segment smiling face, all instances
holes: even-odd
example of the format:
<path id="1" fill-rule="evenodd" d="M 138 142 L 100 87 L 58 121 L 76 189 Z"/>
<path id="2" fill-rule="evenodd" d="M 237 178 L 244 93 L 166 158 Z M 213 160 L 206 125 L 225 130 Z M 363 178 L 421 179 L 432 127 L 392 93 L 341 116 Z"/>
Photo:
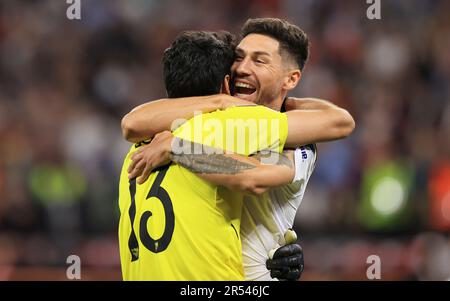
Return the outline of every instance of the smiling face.
<path id="1" fill-rule="evenodd" d="M 292 85 L 292 70 L 286 67 L 287 63 L 282 57 L 279 50 L 279 42 L 275 39 L 265 35 L 259 34 L 248 34 L 240 43 L 236 48 L 236 57 L 231 69 L 232 79 L 234 86 L 234 96 L 239 98 L 270 107 L 274 109 L 279 110 L 288 90 L 290 90 Z"/>

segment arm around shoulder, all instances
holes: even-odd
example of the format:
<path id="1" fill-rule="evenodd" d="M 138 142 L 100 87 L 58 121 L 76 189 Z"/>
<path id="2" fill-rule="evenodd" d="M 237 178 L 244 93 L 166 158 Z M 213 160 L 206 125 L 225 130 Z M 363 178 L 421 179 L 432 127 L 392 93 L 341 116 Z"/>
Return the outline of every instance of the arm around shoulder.
<path id="1" fill-rule="evenodd" d="M 312 143 L 331 141 L 344 138 L 350 135 L 353 131 L 355 127 L 355 122 L 350 113 L 346 110 L 326 101 L 315 99 L 295 99 L 294 103 L 290 98 L 291 102 L 287 104 L 287 109 L 294 109 L 287 112 L 289 132 L 286 144 L 289 147 L 296 147 Z"/>

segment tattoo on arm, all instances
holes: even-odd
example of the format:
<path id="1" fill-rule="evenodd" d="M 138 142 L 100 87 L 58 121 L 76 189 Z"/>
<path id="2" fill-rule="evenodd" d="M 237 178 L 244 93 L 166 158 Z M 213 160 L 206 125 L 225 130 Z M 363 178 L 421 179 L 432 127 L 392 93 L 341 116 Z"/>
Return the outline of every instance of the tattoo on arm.
<path id="1" fill-rule="evenodd" d="M 245 170 L 256 168 L 258 166 L 247 162 L 243 162 L 237 159 L 225 155 L 223 150 L 214 148 L 197 143 L 184 140 L 179 138 L 175 138 L 176 144 L 178 146 L 182 145 L 182 152 L 179 148 L 177 153 L 172 152 L 171 158 L 173 162 L 177 163 L 195 173 L 212 174 L 237 174 Z M 281 154 L 268 150 L 266 151 L 262 151 L 250 156 L 263 163 L 266 159 L 270 160 L 271 156 L 276 155 L 277 161 L 271 164 L 284 165 L 290 168 L 293 168 L 293 163 L 288 157 L 288 153 L 293 151 L 285 151 Z"/>
<path id="2" fill-rule="evenodd" d="M 183 154 L 181 155 L 173 155 L 172 159 L 175 162 L 195 173 L 212 174 L 236 174 L 244 170 L 255 168 L 256 166 L 248 163 L 242 162 L 233 158 L 224 156 L 223 154 Z"/>

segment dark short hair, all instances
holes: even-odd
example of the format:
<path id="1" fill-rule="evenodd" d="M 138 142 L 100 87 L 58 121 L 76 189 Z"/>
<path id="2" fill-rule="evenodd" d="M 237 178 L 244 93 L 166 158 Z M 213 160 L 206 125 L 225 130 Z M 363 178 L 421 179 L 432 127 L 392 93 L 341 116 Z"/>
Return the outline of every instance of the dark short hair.
<path id="1" fill-rule="evenodd" d="M 289 55 L 297 64 L 300 70 L 303 70 L 309 55 L 309 41 L 305 32 L 297 26 L 286 21 L 276 18 L 259 18 L 255 19 L 248 19 L 242 28 L 241 31 L 242 38 L 250 34 L 260 34 L 269 36 L 275 39 L 280 43 L 279 50 L 281 55 Z"/>
<path id="2" fill-rule="evenodd" d="M 223 31 L 219 32 L 191 31 L 185 31 L 178 35 L 169 48 L 165 50 L 163 57 L 163 75 L 167 92 L 169 98 L 209 95 L 219 93 L 224 77 L 230 73 L 230 69 L 234 59 L 235 38 L 231 33 Z"/>

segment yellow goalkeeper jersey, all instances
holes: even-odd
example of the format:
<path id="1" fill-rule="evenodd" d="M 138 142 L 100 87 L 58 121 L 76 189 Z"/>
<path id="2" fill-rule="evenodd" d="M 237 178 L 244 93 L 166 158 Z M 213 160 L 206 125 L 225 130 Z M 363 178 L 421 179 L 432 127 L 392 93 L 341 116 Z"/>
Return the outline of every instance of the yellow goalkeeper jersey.
<path id="1" fill-rule="evenodd" d="M 141 185 L 136 184 L 135 179 L 129 181 L 127 171 L 132 153 L 144 143 L 139 143 L 132 146 L 124 161 L 120 177 L 119 192 L 120 219 L 119 224 L 119 240 L 122 275 L 124 280 L 244 280 L 240 234 L 240 222 L 242 206 L 242 194 L 209 183 L 178 164 L 173 163 L 153 171 L 147 181 Z M 248 155 L 264 149 L 281 152 L 287 137 L 287 119 L 286 115 L 262 106 L 240 106 L 196 116 L 183 124 L 173 132 L 176 137 L 239 154 Z"/>

